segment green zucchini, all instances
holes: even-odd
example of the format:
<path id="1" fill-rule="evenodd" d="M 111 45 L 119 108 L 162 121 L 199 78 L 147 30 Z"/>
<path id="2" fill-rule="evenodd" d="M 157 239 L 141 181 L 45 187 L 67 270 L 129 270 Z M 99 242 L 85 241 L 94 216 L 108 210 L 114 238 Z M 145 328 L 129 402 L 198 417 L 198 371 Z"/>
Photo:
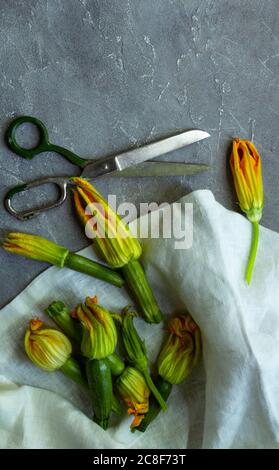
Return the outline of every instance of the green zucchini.
<path id="1" fill-rule="evenodd" d="M 101 427 L 105 430 L 108 428 L 109 420 L 112 409 L 113 395 L 111 371 L 108 361 L 105 359 L 98 360 L 94 359 L 92 360 L 88 360 L 86 364 L 86 372 L 92 404 L 93 412 L 94 413 L 93 420 Z"/>
<path id="2" fill-rule="evenodd" d="M 161 410 L 161 408 L 158 402 L 155 397 L 151 394 L 149 405 L 149 409 L 144 418 L 140 424 L 136 429 L 141 432 L 145 432 L 145 431 L 148 426 L 157 416 Z M 172 389 L 172 384 L 166 381 L 159 375 L 154 382 L 157 389 L 160 393 L 163 399 L 167 401 Z"/>
<path id="3" fill-rule="evenodd" d="M 118 376 L 124 371 L 125 367 L 125 365 L 122 359 L 115 353 L 113 353 L 106 358 L 108 361 L 110 366 L 111 372 L 113 375 Z"/>

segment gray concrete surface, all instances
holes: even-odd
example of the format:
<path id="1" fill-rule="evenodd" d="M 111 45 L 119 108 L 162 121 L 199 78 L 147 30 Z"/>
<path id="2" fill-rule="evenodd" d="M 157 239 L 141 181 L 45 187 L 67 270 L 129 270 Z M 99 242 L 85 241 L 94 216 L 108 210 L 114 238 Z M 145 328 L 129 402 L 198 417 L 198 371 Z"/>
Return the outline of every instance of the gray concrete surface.
<path id="1" fill-rule="evenodd" d="M 93 158 L 149 141 L 180 129 L 199 127 L 210 132 L 212 137 L 204 142 L 182 150 L 169 157 L 178 160 L 212 163 L 212 173 L 193 177 L 155 179 L 104 179 L 96 181 L 96 186 L 105 195 L 109 193 L 116 194 L 119 202 L 173 201 L 192 190 L 210 187 L 218 200 L 227 207 L 237 209 L 227 166 L 228 146 L 232 137 L 253 138 L 263 156 L 266 203 L 263 224 L 275 230 L 279 229 L 278 153 L 279 79 L 279 10 L 277 0 L 141 0 L 0 0 L 0 121 L 1 125 L 0 160 L 0 198 L 13 185 L 42 176 L 61 174 L 77 174 L 78 170 L 55 154 L 43 154 L 30 162 L 13 154 L 6 146 L 3 139 L 4 130 L 13 116 L 24 114 L 36 115 L 48 125 L 51 141 L 72 149 L 82 156 Z M 62 207 L 24 223 L 13 218 L 0 206 L 1 236 L 11 229 L 42 234 L 76 251 L 88 244 L 73 214 L 70 201 Z M 0 250 L 0 305 L 4 305 L 23 289 L 46 265 L 7 254 Z M 41 200 L 43 196 L 40 192 L 36 200 Z M 23 204 L 23 198 L 19 198 L 18 203 Z"/>

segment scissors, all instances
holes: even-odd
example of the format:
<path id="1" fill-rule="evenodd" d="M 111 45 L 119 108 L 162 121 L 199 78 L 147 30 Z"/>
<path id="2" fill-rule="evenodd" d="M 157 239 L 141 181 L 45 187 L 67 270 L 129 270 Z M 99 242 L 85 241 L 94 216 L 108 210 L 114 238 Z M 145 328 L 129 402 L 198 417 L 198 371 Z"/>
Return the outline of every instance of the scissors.
<path id="1" fill-rule="evenodd" d="M 202 140 L 210 136 L 207 132 L 197 129 L 185 131 L 164 139 L 111 156 L 94 160 L 81 158 L 70 150 L 54 144 L 49 141 L 47 127 L 38 119 L 31 116 L 20 116 L 11 122 L 6 132 L 6 141 L 11 150 L 20 156 L 30 160 L 34 157 L 45 152 L 56 152 L 82 169 L 81 177 L 91 180 L 105 175 L 130 177 L 137 176 L 173 176 L 190 175 L 209 170 L 210 166 L 203 164 L 155 161 L 151 163 L 149 160 L 172 151 Z M 41 179 L 17 186 L 9 190 L 4 200 L 7 211 L 21 221 L 27 220 L 42 212 L 62 205 L 67 197 L 67 187 L 73 184 L 70 177 L 57 176 Z M 18 211 L 12 206 L 12 199 L 16 194 L 34 187 L 40 186 L 49 183 L 53 183 L 61 190 L 58 200 L 52 204 L 30 210 Z M 31 123 L 37 127 L 40 136 L 38 145 L 28 149 L 20 146 L 16 139 L 16 130 L 24 123 Z"/>

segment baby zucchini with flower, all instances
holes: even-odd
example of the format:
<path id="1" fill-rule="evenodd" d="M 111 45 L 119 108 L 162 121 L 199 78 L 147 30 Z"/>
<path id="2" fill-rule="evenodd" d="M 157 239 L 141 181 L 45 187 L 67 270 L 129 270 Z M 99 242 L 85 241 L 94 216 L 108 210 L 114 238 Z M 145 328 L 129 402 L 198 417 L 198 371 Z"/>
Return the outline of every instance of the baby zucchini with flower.
<path id="1" fill-rule="evenodd" d="M 120 269 L 130 290 L 146 321 L 152 323 L 159 323 L 161 320 L 161 313 L 151 288 L 146 277 L 142 266 L 139 261 L 142 251 L 140 243 L 132 234 L 128 226 L 111 208 L 103 198 L 90 183 L 83 179 L 75 177 L 72 180 L 76 187 L 73 191 L 75 206 L 80 219 L 85 227 L 87 236 L 95 239 L 95 242 L 104 260 L 112 267 L 116 269 Z"/>
<path id="2" fill-rule="evenodd" d="M 110 415 L 112 410 L 113 398 L 113 392 L 111 372 L 109 363 L 107 357 L 115 352 L 117 341 L 117 333 L 115 323 L 108 310 L 98 304 L 96 298 L 87 297 L 84 303 L 77 306 L 74 312 L 75 317 L 80 321 L 82 329 L 81 347 L 80 347 L 82 355 L 88 359 L 86 363 L 86 373 L 91 397 L 93 412 L 94 413 L 93 420 L 105 430 L 108 428 Z"/>
<path id="3" fill-rule="evenodd" d="M 201 336 L 199 328 L 190 315 L 188 314 L 171 319 L 168 326 L 168 335 L 158 357 L 158 372 L 159 374 L 155 383 L 163 398 L 167 400 L 171 392 L 173 385 L 182 383 L 196 365 L 201 356 Z M 143 433 L 148 426 L 156 417 L 160 411 L 157 401 L 151 396 L 149 410 L 137 429 Z"/>
<path id="4" fill-rule="evenodd" d="M 29 258 L 49 263 L 61 268 L 68 267 L 68 268 L 103 280 L 116 286 L 121 287 L 124 283 L 123 279 L 119 273 L 109 268 L 80 255 L 71 252 L 66 248 L 44 238 L 40 236 L 17 232 L 10 232 L 3 243 L 3 248 L 8 252 L 20 255 Z"/>

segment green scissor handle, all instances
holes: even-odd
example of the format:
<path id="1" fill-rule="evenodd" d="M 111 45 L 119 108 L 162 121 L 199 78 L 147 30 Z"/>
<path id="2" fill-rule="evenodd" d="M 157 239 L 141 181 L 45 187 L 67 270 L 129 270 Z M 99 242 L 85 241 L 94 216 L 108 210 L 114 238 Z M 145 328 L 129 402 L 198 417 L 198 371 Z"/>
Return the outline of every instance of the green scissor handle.
<path id="1" fill-rule="evenodd" d="M 31 218 L 45 210 L 60 206 L 65 200 L 67 196 L 67 185 L 71 183 L 68 177 L 50 177 L 42 180 L 37 180 L 27 184 L 19 185 L 9 190 L 5 196 L 4 201 L 7 210 L 14 216 L 21 220 L 26 220 Z M 49 142 L 48 131 L 44 124 L 37 118 L 30 116 L 21 116 L 13 120 L 10 124 L 6 132 L 6 139 L 9 147 L 17 154 L 27 159 L 31 159 L 37 155 L 44 152 L 55 152 L 61 155 L 72 163 L 82 168 L 84 168 L 89 161 L 80 157 L 69 150 L 53 144 Z M 25 191 L 34 187 L 49 183 L 54 184 L 60 189 L 60 195 L 58 200 L 54 203 L 41 208 L 36 208 L 32 210 L 28 210 L 19 212 L 13 207 L 12 202 L 13 197 L 18 193 Z M 19 126 L 26 123 L 31 123 L 36 126 L 39 131 L 40 135 L 39 143 L 35 147 L 27 149 L 19 145 L 16 139 L 16 132 Z"/>
<path id="2" fill-rule="evenodd" d="M 88 163 L 88 160 L 82 158 L 77 155 L 71 151 L 65 148 L 56 145 L 49 142 L 48 131 L 44 124 L 38 119 L 34 117 L 30 116 L 20 116 L 12 121 L 9 126 L 6 132 L 6 139 L 9 147 L 18 155 L 28 159 L 31 159 L 37 155 L 44 152 L 55 152 L 61 155 L 72 163 L 82 168 Z M 16 139 L 16 132 L 19 126 L 26 123 L 31 123 L 36 126 L 39 131 L 40 135 L 40 139 L 38 145 L 32 148 L 27 149 L 19 145 Z"/>

